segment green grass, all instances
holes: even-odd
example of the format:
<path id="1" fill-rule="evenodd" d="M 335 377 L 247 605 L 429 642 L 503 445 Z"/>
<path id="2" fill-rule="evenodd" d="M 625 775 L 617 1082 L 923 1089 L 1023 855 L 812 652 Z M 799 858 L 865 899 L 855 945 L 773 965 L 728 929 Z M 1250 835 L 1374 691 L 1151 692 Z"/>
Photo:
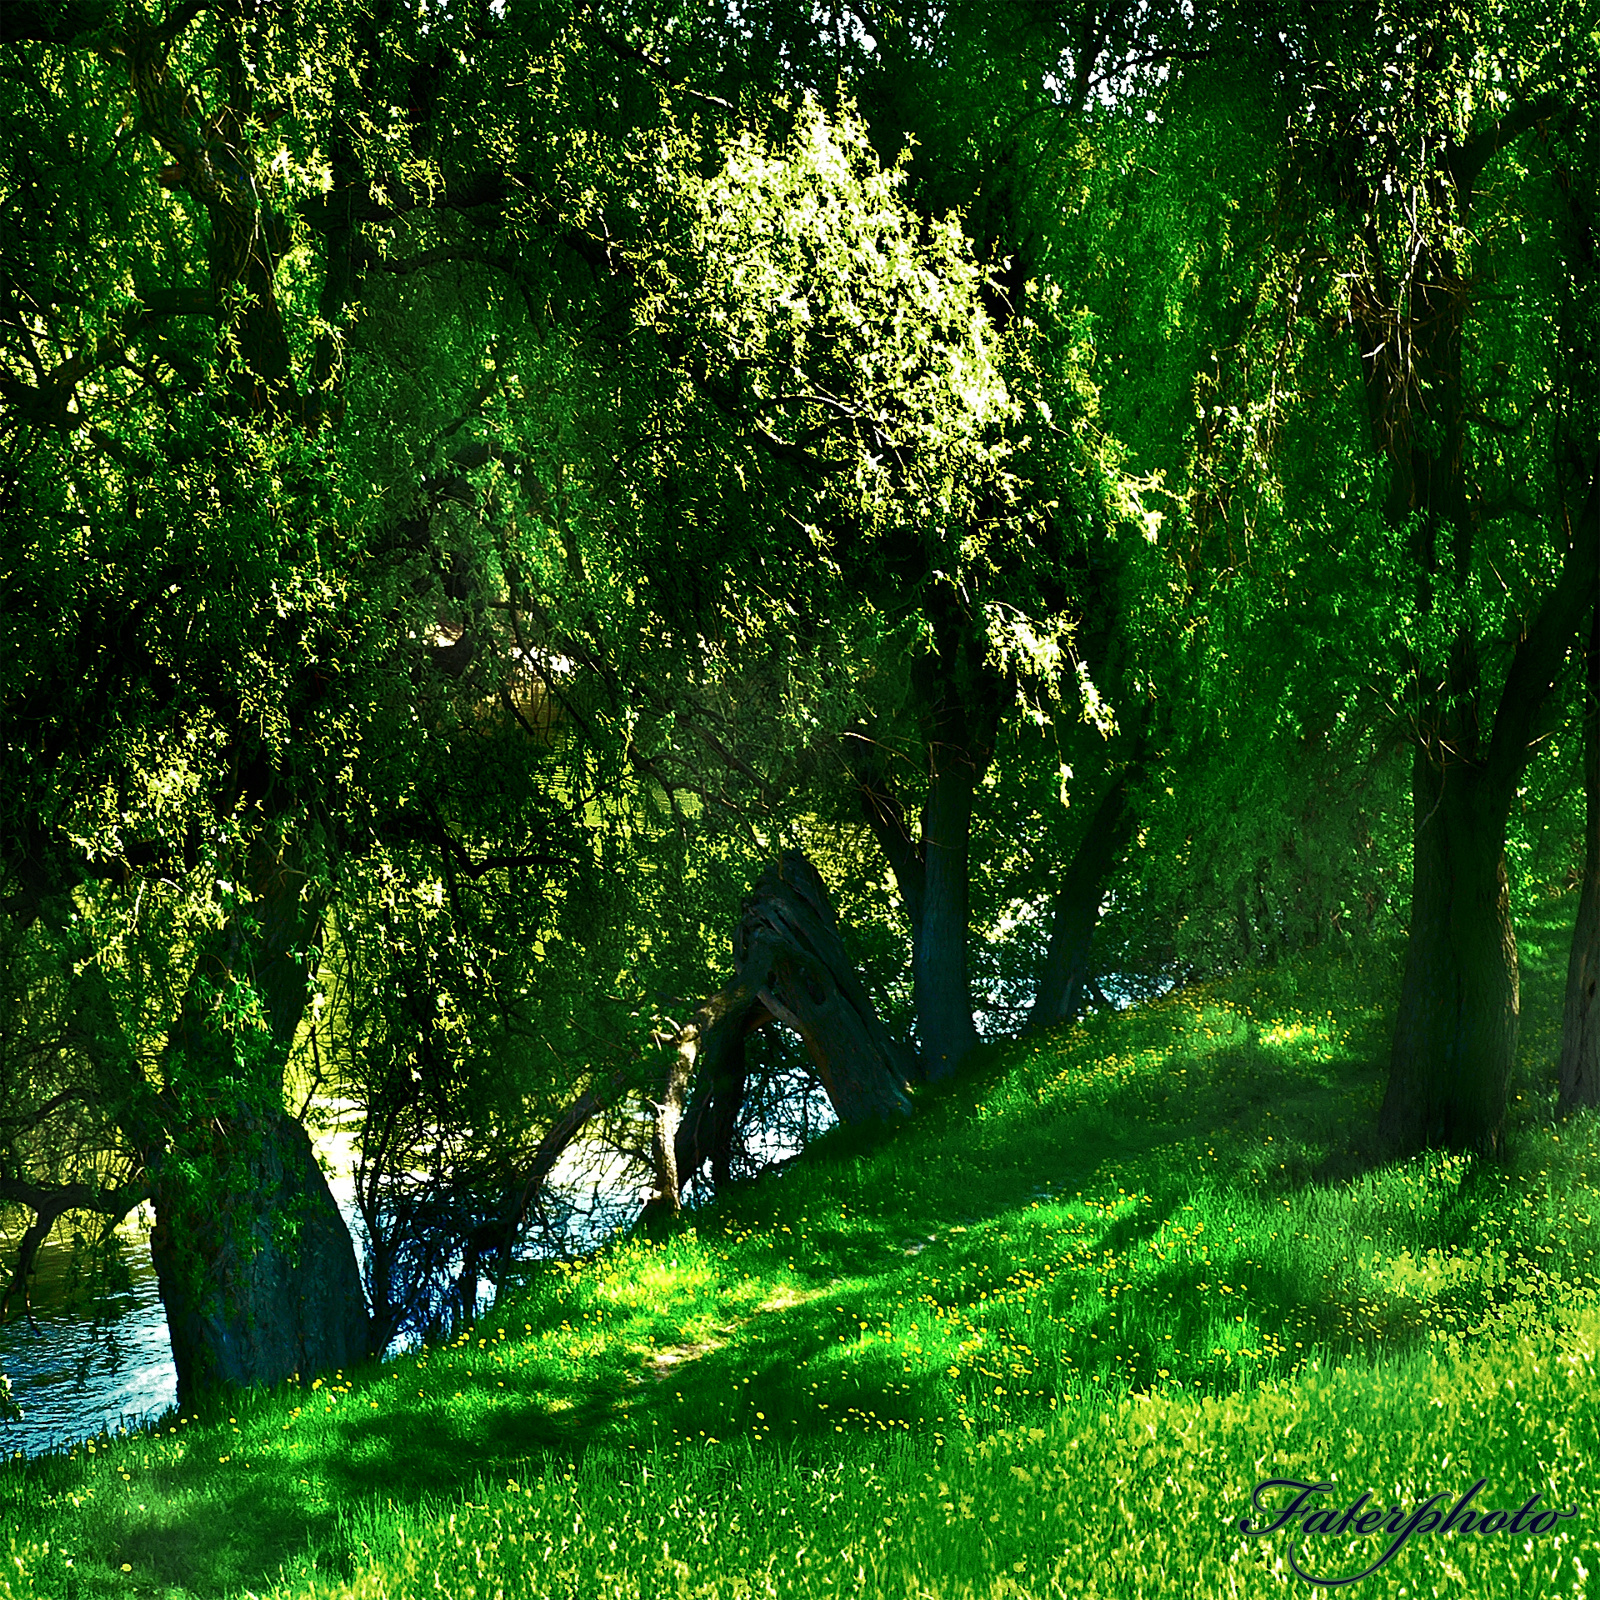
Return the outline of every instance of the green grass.
<path id="1" fill-rule="evenodd" d="M 1339 1510 L 1367 1489 L 1381 1510 L 1489 1480 L 1479 1503 L 1514 1511 L 1532 1493 L 1580 1513 L 1543 1537 L 1418 1537 L 1360 1586 L 1361 1595 L 1582 1595 L 1600 1562 L 1590 1498 L 1600 1451 L 1593 1369 L 1600 1328 L 1599 1118 L 1551 1121 L 1563 960 L 1527 972 L 1510 1157 L 1502 1166 L 1437 1155 L 1377 1165 L 1367 1140 L 1381 1093 L 1397 965 L 1374 953 L 1242 974 L 1028 1044 L 992 1047 L 957 1086 L 921 1096 L 913 1122 L 891 1131 L 836 1130 L 784 1173 L 731 1194 L 666 1241 L 625 1240 L 572 1266 L 542 1268 L 475 1331 L 452 1344 L 143 1433 L 0 1469 L 0 1595 L 538 1596 L 1212 1596 L 1316 1592 L 1288 1570 L 1286 1537 L 1243 1538 L 1253 1485 L 1269 1476 L 1332 1479 Z M 1314 1570 L 1354 1573 L 1382 1550 L 1374 1537 L 1309 1539 Z"/>

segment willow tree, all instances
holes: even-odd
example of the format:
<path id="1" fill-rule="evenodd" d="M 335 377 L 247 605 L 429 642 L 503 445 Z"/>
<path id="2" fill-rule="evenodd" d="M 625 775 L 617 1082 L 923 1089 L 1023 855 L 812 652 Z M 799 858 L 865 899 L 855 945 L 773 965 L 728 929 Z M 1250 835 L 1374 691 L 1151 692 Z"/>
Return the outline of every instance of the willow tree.
<path id="1" fill-rule="evenodd" d="M 1058 1022 L 1076 1011 L 1089 973 L 1090 943 L 1107 873 L 1132 834 L 1131 792 L 1146 737 L 1146 697 L 1133 692 L 1130 614 L 1148 594 L 1146 512 L 1120 471 L 1119 451 L 1096 411 L 1097 357 L 1072 247 L 1103 236 L 1112 221 L 1086 180 L 1107 125 L 1142 116 L 1161 77 L 1177 60 L 1205 52 L 1204 32 L 1189 8 L 1161 5 L 1026 7 L 861 4 L 840 10 L 766 0 L 761 5 L 712 7 L 706 28 L 689 41 L 639 23 L 647 49 L 698 69 L 721 93 L 799 91 L 859 115 L 879 156 L 902 163 L 905 199 L 930 228 L 954 219 L 985 272 L 980 306 L 1011 403 L 993 422 L 1005 469 L 960 507 L 910 521 L 892 542 L 855 542 L 839 560 L 845 586 L 902 624 L 898 670 L 879 670 L 839 748 L 858 823 L 866 823 L 896 889 L 910 952 L 910 984 L 922 1069 L 932 1078 L 952 1072 L 977 1041 L 973 1003 L 979 975 L 992 987 L 988 934 L 1018 902 L 1045 907 L 1027 956 L 1035 1022 Z M 1027 773 L 996 769 L 995 750 L 1027 745 Z M 909 483 L 917 460 L 907 441 L 888 460 Z M 1076 769 L 1071 815 L 1062 805 L 1061 771 Z M 1002 812 L 1008 836 L 992 850 Z"/>
<path id="2" fill-rule="evenodd" d="M 286 1090 L 286 1073 L 331 911 L 376 853 L 388 855 L 391 900 L 497 876 L 530 903 L 570 857 L 558 818 L 572 800 L 535 783 L 545 808 L 459 806 L 461 769 L 484 775 L 472 705 L 506 688 L 515 642 L 473 622 L 486 610 L 467 478 L 488 456 L 464 434 L 501 377 L 486 314 L 504 294 L 547 314 L 594 306 L 605 232 L 585 163 L 624 178 L 629 138 L 671 115 L 629 68 L 618 85 L 616 120 L 585 143 L 554 84 L 579 62 L 537 15 L 441 17 L 428 8 L 183 6 L 157 17 L 137 3 L 121 7 L 8 6 L 0 18 L 0 190 L 5 197 L 0 345 L 6 527 L 4 615 L 19 625 L 4 671 L 3 859 L 11 979 L 35 997 L 5 1048 L 6 1152 L 0 1199 L 31 1215 L 18 1274 L 45 1229 L 72 1210 L 115 1220 L 146 1198 L 155 1206 L 152 1246 L 185 1404 L 207 1390 L 351 1363 L 388 1330 L 369 1318 L 350 1240 Z M 428 338 L 395 327 L 399 284 L 433 291 Z"/>
<path id="3" fill-rule="evenodd" d="M 1321 510 L 1307 502 L 1301 533 L 1285 523 L 1285 571 L 1298 570 L 1306 598 L 1285 597 L 1333 668 L 1361 678 L 1389 707 L 1411 754 L 1411 889 L 1406 962 L 1380 1129 L 1391 1145 L 1494 1149 L 1501 1143 L 1518 1028 L 1518 972 L 1505 851 L 1509 815 L 1559 697 L 1553 692 L 1593 603 L 1600 556 L 1600 458 L 1595 454 L 1593 365 L 1582 330 L 1597 291 L 1593 237 L 1592 46 L 1534 9 L 1508 5 L 1471 11 L 1353 5 L 1269 17 L 1246 53 L 1283 128 L 1275 191 L 1278 276 L 1263 281 L 1279 330 L 1277 371 L 1261 375 L 1258 416 L 1296 419 L 1269 429 L 1273 451 L 1299 450 L 1300 464 L 1268 471 L 1322 484 Z"/>
<path id="4" fill-rule="evenodd" d="M 814 741 L 823 687 L 848 712 L 853 667 L 873 657 L 886 629 L 838 580 L 854 539 L 881 549 L 919 516 L 956 523 L 997 469 L 991 417 L 1005 403 L 979 310 L 980 276 L 954 229 L 924 227 L 858 133 L 796 99 L 740 112 L 587 18 L 549 7 L 181 5 L 158 17 L 136 0 L 122 7 L 13 5 L 0 12 L 0 383 L 6 528 L 4 615 L 17 623 L 0 686 L 7 737 L 0 814 L 10 980 L 49 997 L 8 1048 L 1 1198 L 43 1223 L 76 1208 L 114 1218 L 152 1199 L 155 1255 L 185 1402 L 210 1389 L 347 1363 L 392 1331 L 404 1305 L 365 1306 L 349 1239 L 285 1089 L 316 971 L 343 963 L 370 991 L 322 1023 L 347 1029 L 343 1061 L 367 1073 L 368 1137 L 381 1165 L 429 1122 L 476 1129 L 463 1033 L 523 1041 L 528 1076 L 481 1127 L 521 1155 L 440 1181 L 473 1192 L 473 1251 L 514 1231 L 557 1132 L 606 1088 L 649 1024 L 634 1018 L 600 1054 L 524 1019 L 540 1000 L 537 947 L 559 937 L 601 960 L 596 922 L 575 913 L 584 886 L 620 869 L 628 784 L 717 806 L 703 753 L 760 793 L 763 736 L 780 765 Z"/>

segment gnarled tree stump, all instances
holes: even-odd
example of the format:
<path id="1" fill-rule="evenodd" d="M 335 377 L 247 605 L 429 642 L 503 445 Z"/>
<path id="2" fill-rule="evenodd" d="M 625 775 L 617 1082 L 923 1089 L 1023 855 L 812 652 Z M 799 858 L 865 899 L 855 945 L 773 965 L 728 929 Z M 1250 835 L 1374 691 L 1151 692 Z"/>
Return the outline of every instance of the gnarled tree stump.
<path id="1" fill-rule="evenodd" d="M 745 1087 L 744 1040 L 755 1030 L 776 1020 L 799 1033 L 839 1120 L 854 1123 L 910 1114 L 906 1085 L 915 1063 L 909 1048 L 891 1038 L 847 956 L 827 890 L 815 868 L 801 852 L 791 851 L 765 870 L 744 907 L 734 939 L 735 977 L 729 985 L 700 1004 L 672 1043 L 673 1053 L 657 1114 L 653 1150 L 656 1184 L 640 1218 L 648 1225 L 677 1212 L 682 1184 L 709 1158 L 715 1182 L 726 1181 L 734 1129 Z"/>

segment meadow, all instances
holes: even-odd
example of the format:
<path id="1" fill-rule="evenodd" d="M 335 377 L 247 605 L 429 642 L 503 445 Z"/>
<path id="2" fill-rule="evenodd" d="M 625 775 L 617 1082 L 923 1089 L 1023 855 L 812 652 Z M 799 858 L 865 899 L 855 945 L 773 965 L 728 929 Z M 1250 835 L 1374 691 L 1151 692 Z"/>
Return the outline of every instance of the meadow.
<path id="1" fill-rule="evenodd" d="M 1271 1477 L 1331 1485 L 1319 1505 L 1407 1512 L 1437 1494 L 1445 1511 L 1482 1478 L 1476 1510 L 1534 1505 L 1516 1531 L 1417 1533 L 1356 1587 L 1365 1596 L 1581 1596 L 1600 1586 L 1595 1509 L 1600 1443 L 1594 1367 L 1600 1338 L 1600 1120 L 1554 1121 L 1554 1064 L 1566 946 L 1561 922 L 1523 926 L 1524 1015 L 1508 1158 L 1498 1163 L 1436 1153 L 1387 1164 L 1370 1147 L 1400 970 L 1393 952 L 1322 955 L 1188 989 L 1038 1040 L 993 1045 L 957 1084 L 919 1097 L 906 1126 L 829 1133 L 795 1163 L 700 1210 L 667 1238 L 625 1238 L 580 1261 L 541 1265 L 482 1322 L 450 1343 L 0 1469 L 0 1598 L 135 1596 L 509 1600 L 513 1597 L 1106 1596 L 1249 1596 L 1317 1593 L 1290 1562 L 1323 1576 L 1359 1573 L 1394 1543 L 1394 1532 L 1243 1535 L 1256 1485 Z"/>

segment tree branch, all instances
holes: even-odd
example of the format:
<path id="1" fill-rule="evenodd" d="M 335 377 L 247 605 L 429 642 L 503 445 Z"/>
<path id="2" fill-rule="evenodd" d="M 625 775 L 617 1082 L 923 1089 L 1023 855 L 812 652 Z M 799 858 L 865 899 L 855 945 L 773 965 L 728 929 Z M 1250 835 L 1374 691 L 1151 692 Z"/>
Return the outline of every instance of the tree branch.
<path id="1" fill-rule="evenodd" d="M 1516 104 L 1495 123 L 1473 135 L 1450 151 L 1445 162 L 1452 179 L 1463 199 L 1469 196 L 1483 168 L 1493 156 L 1509 146 L 1524 132 L 1563 109 L 1564 101 L 1551 91 Z"/>
<path id="2" fill-rule="evenodd" d="M 1559 579 L 1523 637 L 1518 642 L 1496 712 L 1486 767 L 1487 783 L 1508 805 L 1529 759 L 1532 737 L 1539 712 L 1600 588 L 1600 456 L 1596 454 L 1586 500 L 1575 527 L 1569 527 L 1569 543 Z"/>
<path id="3" fill-rule="evenodd" d="M 98 368 L 117 359 L 132 336 L 141 329 L 169 317 L 187 315 L 210 315 L 214 312 L 215 299 L 208 291 L 180 289 L 155 293 L 146 304 L 128 309 L 119 328 L 98 340 L 93 348 L 68 357 L 33 384 L 0 375 L 0 396 L 26 420 L 40 426 L 75 428 L 83 426 L 85 418 L 68 411 L 80 381 Z"/>
<path id="4" fill-rule="evenodd" d="M 141 1182 L 108 1191 L 82 1183 L 53 1186 L 38 1185 L 20 1179 L 0 1178 L 0 1200 L 26 1205 L 35 1212 L 35 1220 L 24 1233 L 11 1279 L 0 1299 L 0 1322 L 8 1316 L 12 1300 L 20 1294 L 25 1310 L 29 1310 L 28 1282 L 38 1250 L 59 1218 L 68 1211 L 89 1210 L 111 1218 L 113 1226 L 150 1196 L 149 1185 Z"/>
<path id="5" fill-rule="evenodd" d="M 115 7 L 109 0 L 7 0 L 0 8 L 0 44 L 36 42 L 66 46 L 89 41 L 85 37 L 106 26 L 114 19 Z"/>
<path id="6" fill-rule="evenodd" d="M 700 102 L 729 113 L 737 110 L 733 104 L 721 98 L 690 87 L 686 79 L 639 48 L 628 44 L 587 18 L 582 18 L 579 25 L 620 59 L 642 66 L 651 77 L 670 88 Z"/>
<path id="7" fill-rule="evenodd" d="M 515 1238 L 540 1187 L 566 1148 L 592 1117 L 608 1105 L 611 1099 L 627 1085 L 629 1075 L 626 1068 L 619 1068 L 599 1087 L 592 1086 L 568 1105 L 547 1131 L 522 1174 L 520 1187 L 508 1194 L 509 1205 L 501 1224 L 505 1231 L 498 1243 L 501 1276 L 509 1260 Z"/>

